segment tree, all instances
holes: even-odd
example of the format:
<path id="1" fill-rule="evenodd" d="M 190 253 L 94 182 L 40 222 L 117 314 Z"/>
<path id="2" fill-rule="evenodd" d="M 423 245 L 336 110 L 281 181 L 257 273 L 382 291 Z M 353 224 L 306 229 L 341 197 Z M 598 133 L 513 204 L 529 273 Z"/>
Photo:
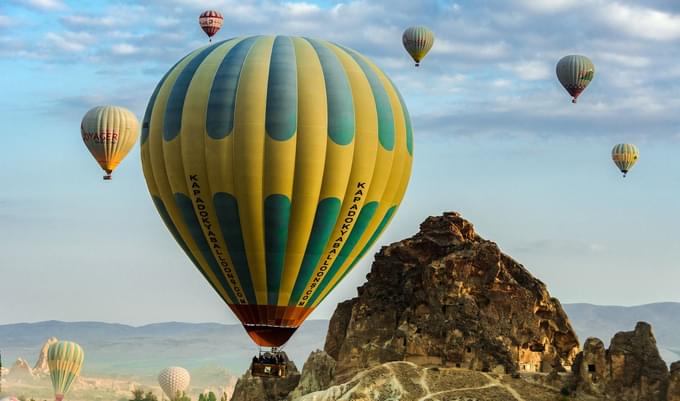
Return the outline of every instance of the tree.
<path id="1" fill-rule="evenodd" d="M 143 401 L 158 401 L 157 397 L 152 391 L 148 391 L 145 396 Z"/>
<path id="2" fill-rule="evenodd" d="M 221 397 L 220 401 L 229 401 L 228 396 L 226 392 L 223 392 L 222 396 Z"/>
<path id="3" fill-rule="evenodd" d="M 211 391 L 208 393 L 207 400 L 208 401 L 217 401 L 216 395 Z"/>
<path id="4" fill-rule="evenodd" d="M 176 394 L 175 398 L 171 401 L 192 401 L 190 397 L 186 395 L 185 391 L 180 393 L 179 390 Z"/>
<path id="5" fill-rule="evenodd" d="M 130 401 L 143 401 L 144 399 L 144 391 L 140 389 L 134 389 L 133 391 L 132 389 L 133 399 L 129 400 Z"/>

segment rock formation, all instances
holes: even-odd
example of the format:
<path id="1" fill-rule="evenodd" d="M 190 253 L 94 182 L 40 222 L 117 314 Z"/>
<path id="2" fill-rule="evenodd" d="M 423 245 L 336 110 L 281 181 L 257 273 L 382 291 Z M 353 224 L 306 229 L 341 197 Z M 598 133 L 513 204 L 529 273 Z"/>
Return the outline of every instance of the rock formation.
<path id="1" fill-rule="evenodd" d="M 666 401 L 680 401 L 680 360 L 671 364 L 670 369 L 670 375 L 668 384 L 667 399 Z"/>
<path id="2" fill-rule="evenodd" d="M 501 252 L 497 245 L 478 236 L 472 225 L 457 213 L 445 213 L 441 216 L 427 218 L 421 225 L 420 232 L 410 238 L 383 248 L 377 255 L 365 284 L 359 288 L 359 296 L 339 305 L 330 322 L 325 348 L 326 352 L 337 360 L 335 383 L 346 381 L 359 371 L 390 361 L 409 361 L 422 365 L 448 366 L 495 372 L 536 371 L 545 372 L 570 366 L 578 350 L 578 340 L 558 300 L 551 298 L 544 284 L 535 278 L 520 264 Z"/>
<path id="3" fill-rule="evenodd" d="M 311 353 L 303 367 L 299 383 L 295 389 L 288 396 L 288 400 L 294 400 L 306 394 L 326 389 L 332 385 L 335 374 L 336 361 L 325 352 L 318 350 Z"/>
<path id="4" fill-rule="evenodd" d="M 18 358 L 9 370 L 9 374 L 7 376 L 8 379 L 17 380 L 31 378 L 33 378 L 33 373 L 27 361 L 22 358 Z"/>
<path id="5" fill-rule="evenodd" d="M 235 386 L 231 401 L 275 401 L 284 400 L 296 387 L 300 380 L 300 374 L 292 361 L 288 360 L 287 365 L 287 374 L 285 378 L 265 378 L 252 376 L 249 370 L 242 376 L 239 379 Z"/>
<path id="6" fill-rule="evenodd" d="M 327 390 L 308 394 L 293 401 L 383 400 L 418 401 L 434 401 L 438 400 L 459 401 L 514 401 L 518 400 L 531 401 L 560 400 L 559 390 L 548 386 L 510 378 L 506 375 L 500 376 L 493 374 L 454 368 L 425 368 L 409 362 L 389 362 L 361 372 L 348 382 L 328 388 Z M 569 401 L 595 401 L 596 398 L 588 396 L 569 397 Z"/>
<path id="7" fill-rule="evenodd" d="M 609 349 L 605 350 L 602 341 L 591 337 L 586 341 L 583 351 L 579 353 L 574 364 L 574 378 L 577 390 L 619 401 L 668 401 L 678 396 L 672 393 L 677 393 L 680 376 L 680 371 L 670 376 L 666 364 L 660 357 L 652 330 L 650 325 L 644 322 L 639 322 L 633 331 L 617 333 L 612 339 Z"/>
<path id="8" fill-rule="evenodd" d="M 49 369 L 47 361 L 47 353 L 49 346 L 59 341 L 56 337 L 50 337 L 45 343 L 42 347 L 37 361 L 33 369 L 33 374 L 49 374 Z"/>

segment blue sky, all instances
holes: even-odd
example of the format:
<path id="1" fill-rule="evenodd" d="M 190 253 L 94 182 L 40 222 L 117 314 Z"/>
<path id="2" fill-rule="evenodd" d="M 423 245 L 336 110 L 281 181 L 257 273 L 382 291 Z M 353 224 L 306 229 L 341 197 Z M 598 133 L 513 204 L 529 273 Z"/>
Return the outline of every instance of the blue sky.
<path id="1" fill-rule="evenodd" d="M 222 9 L 226 20 L 216 39 L 248 34 L 275 33 L 320 37 L 339 42 L 369 56 L 391 76 L 403 94 L 412 116 L 415 136 L 415 162 L 410 188 L 394 221 L 379 242 L 383 245 L 413 234 L 424 217 L 454 209 L 473 222 L 481 235 L 492 240 L 547 284 L 550 291 L 562 301 L 628 305 L 660 301 L 680 301 L 680 232 L 680 161 L 677 156 L 680 145 L 680 66 L 680 3 L 672 0 L 628 1 L 599 0 L 361 1 L 294 2 L 230 0 L 122 0 L 116 1 L 10 0 L 0 2 L 0 183 L 0 323 L 46 320 L 94 320 L 141 324 L 167 320 L 236 322 L 171 238 L 152 205 L 142 175 L 137 147 L 121 165 L 112 182 L 101 182 L 102 173 L 79 139 L 80 117 L 94 105 L 112 103 L 128 107 L 140 117 L 156 82 L 182 56 L 207 42 L 195 20 L 204 8 Z M 587 54 L 596 64 L 596 78 L 575 106 L 554 77 L 554 65 L 561 56 L 573 53 Z M 428 24 L 436 34 L 435 46 L 419 70 L 415 70 L 400 44 L 402 29 L 413 24 Z M 372 261 L 368 256 L 311 317 L 328 318 L 337 302 L 355 295 Z M 622 141 L 638 144 L 642 160 L 624 180 L 608 158 L 612 146 Z"/>

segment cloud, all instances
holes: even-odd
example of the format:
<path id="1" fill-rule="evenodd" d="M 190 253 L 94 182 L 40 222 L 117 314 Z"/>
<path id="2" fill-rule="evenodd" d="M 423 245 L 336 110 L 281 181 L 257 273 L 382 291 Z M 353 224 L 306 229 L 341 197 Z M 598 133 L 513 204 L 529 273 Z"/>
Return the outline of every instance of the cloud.
<path id="1" fill-rule="evenodd" d="M 27 7 L 38 10 L 43 11 L 54 11 L 63 9 L 67 8 L 64 2 L 60 0 L 13 0 L 14 3 Z"/>
<path id="2" fill-rule="evenodd" d="M 123 55 L 121 56 L 132 55 L 138 53 L 140 51 L 138 47 L 125 43 L 121 43 L 112 46 L 111 51 L 114 55 Z"/>
<path id="3" fill-rule="evenodd" d="M 647 39 L 668 41 L 675 40 L 680 38 L 680 15 L 649 8 L 625 5 L 615 2 L 601 8 L 599 15 L 603 22 L 631 36 Z"/>
<path id="4" fill-rule="evenodd" d="M 14 24 L 12 24 L 12 20 L 9 16 L 0 14 L 0 29 L 9 27 Z"/>
<path id="5" fill-rule="evenodd" d="M 90 44 L 94 43 L 95 39 L 93 35 L 86 32 L 75 32 L 67 31 L 61 33 L 49 32 L 44 36 L 45 43 L 47 47 L 52 48 L 59 51 L 63 51 L 73 53 L 80 53 L 85 51 Z"/>
<path id="6" fill-rule="evenodd" d="M 585 7 L 588 3 L 592 3 L 592 1 L 586 0 L 548 0 L 550 1 L 542 0 L 517 0 L 518 4 L 532 11 L 540 13 L 555 13 L 562 12 L 577 7 Z"/>

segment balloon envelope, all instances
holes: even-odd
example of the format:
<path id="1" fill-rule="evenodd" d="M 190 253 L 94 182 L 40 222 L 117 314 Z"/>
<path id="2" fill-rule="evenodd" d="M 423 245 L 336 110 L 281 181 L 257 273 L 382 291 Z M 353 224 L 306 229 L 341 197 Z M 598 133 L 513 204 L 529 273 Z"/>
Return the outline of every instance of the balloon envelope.
<path id="1" fill-rule="evenodd" d="M 217 11 L 211 10 L 207 10 L 202 13 L 199 17 L 199 25 L 209 38 L 213 36 L 219 31 L 223 24 L 223 17 L 221 13 Z"/>
<path id="2" fill-rule="evenodd" d="M 595 69 L 593 63 L 588 57 L 580 55 L 568 55 L 559 60 L 556 67 L 556 72 L 558 79 L 562 85 L 573 98 L 571 102 L 576 103 L 577 99 L 590 83 L 594 77 Z"/>
<path id="3" fill-rule="evenodd" d="M 189 257 L 240 320 L 253 340 L 259 345 L 276 347 L 284 344 L 303 321 L 372 246 L 393 217 L 407 187 L 411 169 L 413 141 L 409 116 L 402 98 L 387 76 L 365 57 L 352 50 L 321 40 L 281 36 L 258 36 L 225 41 L 192 52 L 173 67 L 159 83 L 147 107 L 142 135 L 142 162 L 148 189 L 163 221 Z"/>
<path id="4" fill-rule="evenodd" d="M 639 157 L 639 152 L 636 146 L 632 144 L 616 144 L 612 150 L 612 159 L 616 165 L 625 176 L 630 169 L 634 166 L 637 161 Z"/>
<path id="5" fill-rule="evenodd" d="M 72 384 L 79 375 L 84 361 L 84 353 L 80 345 L 69 341 L 60 341 L 51 345 L 48 349 L 47 356 L 47 360 L 56 400 L 61 401 L 69 390 Z"/>
<path id="6" fill-rule="evenodd" d="M 422 60 L 432 47 L 434 42 L 434 35 L 430 29 L 424 26 L 414 26 L 406 29 L 402 36 L 402 41 L 405 48 L 416 63 L 418 67 L 421 60 Z"/>
<path id="7" fill-rule="evenodd" d="M 190 382 L 190 374 L 186 369 L 179 367 L 169 367 L 164 369 L 159 373 L 158 380 L 160 386 L 168 398 L 172 400 L 176 398 L 178 392 L 182 393 L 186 391 Z"/>
<path id="8" fill-rule="evenodd" d="M 106 105 L 94 107 L 85 114 L 81 123 L 81 136 L 86 146 L 101 167 L 107 174 L 106 179 L 110 178 L 110 174 L 120 163 L 134 146 L 139 136 L 139 124 L 135 115 L 130 111 L 122 107 Z"/>

